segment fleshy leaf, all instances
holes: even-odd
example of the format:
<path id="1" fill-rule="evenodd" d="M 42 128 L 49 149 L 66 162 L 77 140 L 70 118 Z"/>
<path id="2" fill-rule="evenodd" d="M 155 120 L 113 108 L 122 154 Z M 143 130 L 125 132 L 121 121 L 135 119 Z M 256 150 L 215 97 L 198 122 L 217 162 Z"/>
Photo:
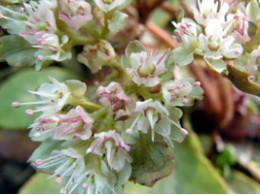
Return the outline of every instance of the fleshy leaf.
<path id="1" fill-rule="evenodd" d="M 255 0 L 251 0 L 248 4 L 246 8 L 246 10 L 247 16 L 249 21 L 254 23 L 255 24 L 259 26 L 260 22 L 260 10 L 258 2 Z"/>
<path id="2" fill-rule="evenodd" d="M 108 20 L 108 29 L 109 29 L 111 34 L 115 34 L 116 33 L 124 27 L 126 23 L 126 20 L 128 16 L 127 14 L 117 11 L 113 14 L 112 19 Z"/>
<path id="3" fill-rule="evenodd" d="M 5 59 L 9 65 L 14 66 L 30 66 L 34 64 L 35 63 L 35 59 L 34 54 L 37 49 L 33 48 L 32 47 L 26 40 L 21 37 L 17 35 L 7 35 L 0 38 L 0 60 L 4 60 Z"/>
<path id="4" fill-rule="evenodd" d="M 140 41 L 133 41 L 129 43 L 125 51 L 125 55 L 123 55 L 121 59 L 121 63 L 124 69 L 125 68 L 132 66 L 130 64 L 129 58 L 131 53 L 138 53 L 144 51 L 146 51 L 145 47 L 144 47 Z"/>
<path id="5" fill-rule="evenodd" d="M 194 59 L 193 52 L 189 52 L 188 53 L 187 48 L 177 47 L 179 48 L 176 48 L 173 52 L 174 62 L 178 65 L 180 66 L 184 66 L 190 64 Z"/>
<path id="6" fill-rule="evenodd" d="M 0 6 L 0 13 L 4 16 L 0 18 L 0 24 L 2 27 L 7 29 L 9 33 L 13 34 L 17 34 L 19 33 L 25 28 L 26 24 L 26 17 L 25 15 L 15 11 L 2 6 Z"/>
<path id="7" fill-rule="evenodd" d="M 233 83 L 236 87 L 243 91 L 247 93 L 253 94 L 259 96 L 260 96 L 260 85 L 255 83 L 251 80 L 250 79 L 249 74 L 238 69 L 234 66 L 230 65 L 227 66 L 229 73 L 228 77 Z"/>
<path id="8" fill-rule="evenodd" d="M 151 188 L 135 184 L 129 182 L 125 187 L 124 193 L 132 194 L 136 193 L 143 194 L 152 194 L 156 193 L 161 194 L 165 193 L 170 194 L 205 194 L 216 194 L 220 193 L 221 194 L 228 193 L 227 187 L 224 181 L 213 167 L 206 157 L 204 156 L 197 137 L 186 125 L 185 129 L 189 129 L 189 134 L 186 139 L 186 141 L 180 144 L 176 143 L 173 150 L 174 160 L 174 166 L 176 167 L 173 172 L 170 176 L 159 181 Z"/>
<path id="9" fill-rule="evenodd" d="M 19 194 L 59 194 L 61 186 L 61 185 L 55 183 L 55 178 L 49 179 L 50 175 L 42 173 L 37 173 L 31 177 L 22 187 L 19 192 Z"/>
<path id="10" fill-rule="evenodd" d="M 142 185 L 153 186 L 155 182 L 171 174 L 173 168 L 173 164 L 172 160 L 173 158 L 169 150 L 165 147 L 168 147 L 162 143 L 158 141 L 152 142 L 150 137 L 152 135 L 146 135 L 141 137 L 141 141 L 140 139 L 131 150 L 131 155 L 133 159 L 132 168 L 132 174 L 130 179 Z"/>
<path id="11" fill-rule="evenodd" d="M 242 194 L 259 194 L 260 192 L 260 187 L 259 183 L 258 183 L 252 179 L 241 172 L 233 170 L 231 172 L 231 176 L 230 178 L 226 180 L 231 191 L 231 193 Z"/>
<path id="12" fill-rule="evenodd" d="M 221 59 L 216 60 L 214 59 L 204 57 L 205 60 L 209 67 L 210 68 L 213 70 L 214 70 L 219 73 L 226 73 L 227 71 L 226 72 L 226 67 L 227 65 L 225 61 Z"/>
<path id="13" fill-rule="evenodd" d="M 15 74 L 3 82 L 0 88 L 0 100 L 1 98 L 0 105 L 1 109 L 0 110 L 0 126 L 1 126 L 7 129 L 26 129 L 29 124 L 33 123 L 33 121 L 38 115 L 33 116 L 29 116 L 24 113 L 28 106 L 24 106 L 16 109 L 11 106 L 12 102 L 16 101 L 23 102 L 30 102 L 35 100 L 35 96 L 27 92 L 27 90 L 35 90 L 41 84 L 44 82 L 49 82 L 49 76 L 55 77 L 57 79 L 61 81 L 68 79 L 74 78 L 78 78 L 72 73 L 59 68 L 53 68 L 48 68 L 40 72 L 36 72 L 32 69 L 28 69 Z"/>

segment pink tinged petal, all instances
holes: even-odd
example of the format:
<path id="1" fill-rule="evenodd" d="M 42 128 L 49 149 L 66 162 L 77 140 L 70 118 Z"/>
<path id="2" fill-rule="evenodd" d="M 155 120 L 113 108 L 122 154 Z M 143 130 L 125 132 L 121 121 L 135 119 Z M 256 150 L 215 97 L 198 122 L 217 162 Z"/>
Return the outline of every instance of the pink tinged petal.
<path id="1" fill-rule="evenodd" d="M 72 126 L 69 126 L 69 127 L 60 133 L 56 135 L 55 135 L 54 139 L 59 139 L 64 135 L 68 133 L 74 129 L 76 127 Z"/>

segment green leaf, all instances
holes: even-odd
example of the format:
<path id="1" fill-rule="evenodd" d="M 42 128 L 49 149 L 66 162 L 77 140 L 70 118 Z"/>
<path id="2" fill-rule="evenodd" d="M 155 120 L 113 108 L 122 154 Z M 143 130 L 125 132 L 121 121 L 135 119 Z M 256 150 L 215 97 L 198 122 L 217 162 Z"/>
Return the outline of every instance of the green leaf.
<path id="1" fill-rule="evenodd" d="M 186 50 L 188 49 L 180 47 L 179 47 L 175 49 L 174 49 L 173 53 L 174 61 L 177 65 L 182 66 L 184 66 L 190 64 L 194 59 L 194 55 L 193 51 L 191 52 Z"/>
<path id="2" fill-rule="evenodd" d="M 167 148 L 166 144 L 160 141 L 156 141 L 152 142 L 151 139 L 151 135 L 147 134 L 142 136 L 131 150 L 131 157 L 133 158 L 132 169 L 132 174 L 130 178 L 132 180 L 143 185 L 149 186 L 153 186 L 155 182 L 164 177 L 168 176 L 172 172 L 173 168 L 172 156 L 170 152 Z"/>
<path id="3" fill-rule="evenodd" d="M 241 172 L 233 170 L 231 172 L 231 176 L 230 178 L 226 180 L 231 191 L 231 193 L 242 194 L 259 194 L 260 192 L 260 185 L 254 180 L 247 176 Z"/>
<path id="4" fill-rule="evenodd" d="M 234 66 L 230 65 L 227 65 L 227 68 L 229 72 L 228 78 L 229 76 L 229 78 L 233 83 L 236 87 L 243 91 L 247 93 L 253 94 L 259 96 L 260 96 L 260 85 L 255 83 L 251 80 L 250 81 L 249 75 L 248 73 L 240 70 Z"/>
<path id="5" fill-rule="evenodd" d="M 50 175 L 42 173 L 37 173 L 31 177 L 29 181 L 26 182 L 24 186 L 20 189 L 19 194 L 59 194 L 61 186 L 57 184 L 54 182 L 55 178 L 49 179 L 47 178 L 51 176 Z"/>
<path id="6" fill-rule="evenodd" d="M 128 194 L 136 193 L 140 194 L 145 193 L 149 194 L 154 193 L 163 194 L 161 193 L 182 194 L 180 193 L 189 194 L 209 194 L 213 193 L 215 194 L 222 193 L 220 194 L 228 193 L 227 187 L 224 181 L 216 171 L 206 157 L 204 156 L 197 137 L 193 132 L 189 131 L 189 135 L 187 136 L 186 141 L 180 144 L 175 142 L 175 146 L 173 150 L 174 160 L 174 166 L 175 168 L 170 176 L 159 181 L 151 188 L 150 188 L 135 184 L 129 182 L 125 187 L 124 193 L 130 193 Z M 186 127 L 187 130 L 191 128 Z"/>
<path id="7" fill-rule="evenodd" d="M 130 60 L 129 60 L 131 53 L 139 53 L 143 51 L 147 51 L 146 50 L 142 43 L 141 42 L 136 40 L 137 41 L 133 41 L 128 44 L 125 51 L 125 55 L 123 55 L 121 59 L 121 63 L 124 69 L 125 68 L 132 66 L 130 64 Z"/>
<path id="8" fill-rule="evenodd" d="M 217 60 L 205 57 L 204 58 L 204 59 L 208 65 L 210 69 L 211 69 L 219 73 L 224 73 L 226 74 L 227 72 L 226 67 L 227 69 L 226 65 L 227 66 L 226 62 L 224 60 L 220 59 Z"/>
<path id="9" fill-rule="evenodd" d="M 25 30 L 26 22 L 26 15 L 24 14 L 22 14 L 11 9 L 5 8 L 7 7 L 0 6 L 0 13 L 5 17 L 1 17 L 0 20 L 0 24 L 2 27 L 7 29 L 10 34 L 16 34 L 20 33 L 24 28 Z"/>
<path id="10" fill-rule="evenodd" d="M 125 26 L 128 15 L 124 13 L 117 11 L 115 11 L 111 19 L 109 20 L 108 21 L 108 28 L 111 34 L 115 34 L 116 33 L 120 30 Z"/>
<path id="11" fill-rule="evenodd" d="M 145 47 L 143 45 L 140 41 L 133 41 L 129 43 L 126 49 L 126 55 L 129 56 L 130 56 L 131 53 L 139 53 L 143 51 L 146 51 Z"/>
<path id="12" fill-rule="evenodd" d="M 29 102 L 37 100 L 35 96 L 27 92 L 27 90 L 35 90 L 41 84 L 45 82 L 50 82 L 49 76 L 53 77 L 60 81 L 63 81 L 69 79 L 76 79 L 77 76 L 63 69 L 54 67 L 50 67 L 40 72 L 36 72 L 32 69 L 27 69 L 17 73 L 11 76 L 1 84 L 0 89 L 0 100 L 1 98 L 0 105 L 0 126 L 1 126 L 7 129 L 26 129 L 33 121 L 39 115 L 35 114 L 34 116 L 29 116 L 24 113 L 26 108 L 27 109 L 32 106 L 22 106 L 16 109 L 11 106 L 12 102 L 16 101 L 23 102 Z"/>
<path id="13" fill-rule="evenodd" d="M 246 8 L 246 12 L 248 19 L 248 21 L 255 23 L 254 24 L 259 26 L 260 20 L 260 10 L 259 5 L 257 1 L 258 0 L 251 0 L 248 4 Z"/>
<path id="14" fill-rule="evenodd" d="M 0 38 L 0 60 L 4 60 L 5 59 L 9 65 L 14 66 L 30 66 L 34 64 L 35 63 L 35 59 L 34 54 L 37 49 L 33 48 L 32 47 L 25 39 L 17 35 L 7 35 Z"/>

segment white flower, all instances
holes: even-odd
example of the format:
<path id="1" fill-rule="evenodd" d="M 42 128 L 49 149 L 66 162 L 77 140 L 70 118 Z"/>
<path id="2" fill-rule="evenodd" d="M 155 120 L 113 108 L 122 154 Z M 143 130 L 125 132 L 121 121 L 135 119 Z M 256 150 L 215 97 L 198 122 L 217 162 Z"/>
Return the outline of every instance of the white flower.
<path id="1" fill-rule="evenodd" d="M 97 90 L 97 96 L 99 96 L 99 102 L 109 107 L 109 111 L 111 115 L 115 113 L 115 119 L 117 119 L 121 117 L 122 116 L 131 115 L 134 111 L 134 107 L 133 100 L 127 96 L 125 94 L 120 84 L 120 83 L 115 82 L 111 82 L 107 87 L 100 86 Z"/>
<path id="2" fill-rule="evenodd" d="M 93 135 L 96 139 L 91 145 L 89 149 L 85 152 L 89 153 L 98 154 L 96 155 L 102 156 L 105 154 L 107 158 L 107 161 L 110 167 L 118 172 L 123 169 L 125 162 L 125 161 L 132 162 L 132 158 L 130 157 L 128 153 L 130 150 L 130 146 L 126 145 L 123 139 L 115 130 L 112 130 L 108 132 L 104 132 Z"/>
<path id="3" fill-rule="evenodd" d="M 67 86 L 63 83 L 58 82 L 57 80 L 51 77 L 50 78 L 51 82 L 52 80 L 52 84 L 48 83 L 44 83 L 36 90 L 38 91 L 29 91 L 29 92 L 38 96 L 39 100 L 40 101 L 22 103 L 16 102 L 12 103 L 14 107 L 18 107 L 21 105 L 35 105 L 33 104 L 40 105 L 34 110 L 29 109 L 25 111 L 28 114 L 32 114 L 36 112 L 42 112 L 45 114 L 49 114 L 54 113 L 60 111 L 63 107 L 63 106 L 67 104 L 70 96 L 70 93 Z"/>
<path id="4" fill-rule="evenodd" d="M 158 101 L 154 101 L 150 99 L 143 102 L 138 101 L 136 104 L 136 108 L 135 113 L 136 111 L 135 119 L 129 129 L 137 128 L 137 130 L 138 130 L 145 134 L 149 132 L 147 131 L 151 128 L 152 141 L 154 141 L 155 132 L 156 133 L 166 138 L 167 141 L 173 146 L 172 141 L 170 138 L 171 131 L 171 127 L 172 125 L 176 126 L 181 132 L 181 126 L 172 120 L 171 120 L 169 111 Z"/>
<path id="5" fill-rule="evenodd" d="M 139 53 L 131 53 L 130 56 L 130 63 L 131 67 L 126 69 L 127 72 L 132 79 L 138 86 L 143 85 L 150 87 L 157 86 L 160 82 L 160 80 L 159 75 L 163 74 L 166 70 L 165 65 L 165 61 L 168 53 L 168 49 L 164 54 L 150 53 L 150 54 L 145 51 L 143 51 Z"/>
<path id="6" fill-rule="evenodd" d="M 30 3 L 24 3 L 24 5 L 27 15 L 27 23 L 26 23 L 29 28 L 36 31 L 46 31 L 51 32 L 53 33 L 57 31 L 57 29 L 54 15 L 52 10 L 56 9 L 57 5 L 57 4 L 56 0 L 48 0 L 44 1 L 40 1 L 39 3 L 34 1 L 30 1 Z"/>
<path id="7" fill-rule="evenodd" d="M 225 23 L 225 16 L 227 13 L 229 9 L 229 5 L 224 1 L 222 1 L 220 5 L 218 1 L 215 2 L 214 0 L 198 0 L 198 9 L 197 6 L 195 4 L 193 5 L 194 17 L 197 22 L 198 23 L 202 25 L 206 26 L 211 23 L 211 19 L 216 19 L 222 24 L 224 21 Z"/>
<path id="8" fill-rule="evenodd" d="M 38 118 L 34 124 L 29 127 L 33 128 L 30 134 L 33 140 L 42 141 L 51 136 L 55 140 L 70 140 L 72 141 L 77 139 L 86 140 L 90 138 L 92 134 L 91 128 L 92 128 L 94 120 L 88 115 L 82 107 L 78 106 L 74 109 L 72 109 L 66 114 L 57 114 L 49 116 L 50 115 L 46 115 Z"/>
<path id="9" fill-rule="evenodd" d="M 125 7 L 129 4 L 130 0 L 94 0 L 97 6 L 105 12 L 109 12 L 110 11 L 117 8 L 117 9 L 121 9 Z"/>
<path id="10" fill-rule="evenodd" d="M 199 41 L 200 43 L 198 49 L 197 47 L 196 53 L 202 55 L 206 61 L 210 64 L 212 64 L 213 69 L 214 67 L 214 61 L 216 61 L 220 64 L 223 64 L 225 69 L 226 64 L 223 60 L 224 57 L 232 59 L 237 58 L 242 55 L 243 49 L 243 48 L 241 44 L 237 43 L 235 43 L 235 38 L 231 36 L 226 37 L 227 33 L 218 20 L 211 20 L 209 24 L 207 26 L 205 30 L 206 35 L 202 34 L 199 35 Z M 210 62 L 213 61 L 212 63 Z M 224 70 L 220 71 L 221 72 Z"/>
<path id="11" fill-rule="evenodd" d="M 69 193 L 73 192 L 75 188 L 71 188 L 71 186 L 78 187 L 73 184 L 79 184 L 81 181 L 86 176 L 84 175 L 85 165 L 84 156 L 75 149 L 73 148 L 69 148 L 67 149 L 59 150 L 55 150 L 46 158 L 40 158 L 36 160 L 31 164 L 33 165 L 38 169 L 45 171 L 54 170 L 52 176 L 52 177 L 56 177 L 55 183 L 56 181 L 57 185 L 58 183 L 62 183 L 64 185 L 61 190 L 61 192 L 65 193 Z"/>
<path id="12" fill-rule="evenodd" d="M 203 91 L 201 87 L 200 86 L 200 82 L 194 82 L 193 79 L 178 79 L 180 80 L 169 81 L 163 84 L 162 89 L 162 93 L 165 100 L 168 105 L 175 106 L 189 106 L 193 104 L 194 99 L 202 99 L 202 95 Z"/>
<path id="13" fill-rule="evenodd" d="M 98 43 L 94 45 L 86 45 L 82 53 L 78 55 L 78 61 L 86 65 L 90 68 L 93 73 L 95 73 L 99 71 L 103 65 L 108 65 L 110 61 L 114 59 L 116 56 L 114 49 L 110 43 L 104 40 L 100 40 L 99 43 Z"/>
<path id="14" fill-rule="evenodd" d="M 90 4 L 84 0 L 75 0 L 71 1 L 65 0 L 61 0 L 61 10 L 59 13 L 59 19 L 60 19 L 66 22 L 68 25 L 69 26 L 75 30 L 77 30 L 82 26 L 92 19 L 91 8 Z"/>
<path id="15" fill-rule="evenodd" d="M 236 13 L 231 13 L 227 15 L 227 21 L 225 25 L 226 25 L 229 33 L 235 38 L 236 42 L 245 44 L 246 41 L 247 43 L 250 39 L 249 35 L 248 34 L 249 23 L 245 12 L 246 12 L 245 7 L 243 4 L 239 4 L 241 8 L 242 9 L 238 9 Z"/>
<path id="16" fill-rule="evenodd" d="M 185 18 L 180 22 L 182 23 L 178 23 L 172 22 L 176 29 L 175 28 L 174 34 L 175 34 L 174 38 L 177 43 L 180 46 L 173 51 L 174 59 L 175 63 L 176 63 L 181 66 L 186 65 L 192 62 L 194 58 L 194 53 L 196 49 L 199 45 L 198 35 L 201 33 L 201 29 L 199 25 L 196 24 L 193 20 L 186 18 Z"/>

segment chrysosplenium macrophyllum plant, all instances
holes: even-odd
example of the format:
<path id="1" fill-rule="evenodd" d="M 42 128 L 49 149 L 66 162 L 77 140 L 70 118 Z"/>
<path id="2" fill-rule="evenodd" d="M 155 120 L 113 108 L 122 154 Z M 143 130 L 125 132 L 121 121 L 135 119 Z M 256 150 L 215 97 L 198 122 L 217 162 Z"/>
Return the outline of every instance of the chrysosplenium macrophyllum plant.
<path id="1" fill-rule="evenodd" d="M 180 46 L 172 51 L 169 49 L 148 51 L 140 41 L 128 41 L 131 36 L 123 28 L 131 29 L 130 20 L 126 11 L 122 12 L 131 2 L 130 0 L 41 0 L 25 2 L 15 5 L 8 5 L 3 3 L 0 7 L 0 24 L 10 34 L 3 37 L 2 44 L 15 41 L 18 45 L 26 45 L 27 49 L 21 53 L 17 53 L 15 58 L 10 59 L 7 48 L 2 56 L 12 66 L 27 65 L 35 65 L 35 69 L 39 71 L 55 62 L 62 62 L 72 59 L 70 63 L 84 64 L 94 74 L 104 71 L 109 70 L 95 85 L 87 86 L 84 82 L 77 80 L 68 80 L 61 82 L 50 76 L 50 82 L 41 84 L 35 91 L 28 91 L 38 98 L 33 102 L 13 102 L 14 108 L 23 105 L 36 105 L 36 107 L 25 111 L 29 116 L 40 111 L 41 115 L 30 126 L 30 131 L 29 135 L 33 141 L 42 142 L 30 157 L 29 162 L 39 171 L 47 173 L 56 178 L 55 182 L 62 185 L 61 193 L 122 193 L 124 185 L 130 180 L 144 185 L 151 186 L 160 179 L 169 175 L 173 169 L 173 158 L 171 151 L 175 142 L 182 142 L 189 133 L 179 124 L 182 113 L 181 107 L 192 106 L 195 100 L 202 100 L 203 92 L 199 82 L 192 78 L 176 77 L 173 70 L 175 65 L 184 66 L 201 57 L 205 60 L 211 69 L 229 76 L 232 81 L 242 89 L 255 94 L 259 94 L 259 90 L 253 91 L 259 88 L 259 47 L 252 43 L 259 40 L 259 20 L 260 12 L 257 1 L 252 0 L 247 5 L 242 2 L 229 6 L 228 1 L 199 0 L 193 5 L 194 11 L 194 20 L 184 17 L 179 23 L 174 22 L 174 38 Z M 254 35 L 250 34 L 251 24 L 257 28 Z M 240 86 L 239 79 L 247 79 Z M 132 33 L 138 27 L 132 26 Z M 121 52 L 120 48 L 125 48 L 125 52 Z"/>

